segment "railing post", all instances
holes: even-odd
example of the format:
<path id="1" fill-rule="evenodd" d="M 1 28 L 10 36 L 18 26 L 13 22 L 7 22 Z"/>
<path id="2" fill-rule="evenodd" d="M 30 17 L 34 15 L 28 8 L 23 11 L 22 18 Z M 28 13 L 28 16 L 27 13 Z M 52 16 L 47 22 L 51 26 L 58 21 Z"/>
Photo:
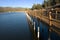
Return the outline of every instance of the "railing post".
<path id="1" fill-rule="evenodd" d="M 49 32 L 49 36 L 48 40 L 50 40 L 50 29 L 52 25 L 51 19 L 52 21 L 51 12 L 49 12 L 49 26 L 50 24 Z"/>
<path id="2" fill-rule="evenodd" d="M 49 19 L 50 21 L 49 25 L 51 26 L 52 25 L 51 21 L 52 19 L 51 12 L 49 12 Z"/>
<path id="3" fill-rule="evenodd" d="M 56 20 L 57 18 L 57 10 L 56 12 Z"/>

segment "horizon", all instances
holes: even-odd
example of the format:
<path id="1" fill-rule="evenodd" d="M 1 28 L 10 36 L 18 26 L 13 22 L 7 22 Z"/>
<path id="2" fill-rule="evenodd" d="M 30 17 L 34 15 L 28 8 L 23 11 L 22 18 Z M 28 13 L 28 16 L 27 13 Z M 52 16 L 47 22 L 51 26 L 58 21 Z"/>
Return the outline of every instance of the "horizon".
<path id="1" fill-rule="evenodd" d="M 33 4 L 42 4 L 44 0 L 37 0 L 39 1 L 35 0 L 0 0 L 0 7 L 11 7 L 15 8 L 18 7 L 27 8 L 31 8 Z"/>

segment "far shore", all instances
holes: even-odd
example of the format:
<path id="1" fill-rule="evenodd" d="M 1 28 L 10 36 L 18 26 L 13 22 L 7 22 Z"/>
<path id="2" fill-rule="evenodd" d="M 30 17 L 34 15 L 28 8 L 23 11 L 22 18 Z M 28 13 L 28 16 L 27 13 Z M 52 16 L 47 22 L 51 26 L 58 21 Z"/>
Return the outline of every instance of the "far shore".
<path id="1" fill-rule="evenodd" d="M 5 11 L 8 12 L 26 12 L 24 11 Z M 0 13 L 4 13 L 5 12 L 0 12 Z"/>

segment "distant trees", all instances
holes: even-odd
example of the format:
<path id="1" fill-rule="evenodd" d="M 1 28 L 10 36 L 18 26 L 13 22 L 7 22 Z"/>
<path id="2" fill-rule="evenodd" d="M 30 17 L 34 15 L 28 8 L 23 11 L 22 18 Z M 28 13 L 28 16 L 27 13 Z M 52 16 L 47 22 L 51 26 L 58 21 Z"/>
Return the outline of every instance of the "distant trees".
<path id="1" fill-rule="evenodd" d="M 44 8 L 48 7 L 48 3 L 49 5 L 48 0 L 44 0 L 44 4 L 43 2 L 42 7 Z"/>
<path id="2" fill-rule="evenodd" d="M 0 7 L 0 12 L 4 12 L 13 11 L 25 11 L 29 9 L 25 8 L 18 8 L 6 7 Z"/>
<path id="3" fill-rule="evenodd" d="M 60 0 L 44 0 L 44 4 L 43 2 L 42 7 L 47 8 L 45 7 L 53 6 L 57 4 L 60 4 Z"/>
<path id="4" fill-rule="evenodd" d="M 1 6 L 0 8 L 0 12 L 4 12 L 4 10 Z"/>
<path id="5" fill-rule="evenodd" d="M 42 8 L 43 7 L 39 4 L 33 4 L 32 8 L 30 9 L 34 10 L 32 9 L 37 9 L 37 10 Z"/>

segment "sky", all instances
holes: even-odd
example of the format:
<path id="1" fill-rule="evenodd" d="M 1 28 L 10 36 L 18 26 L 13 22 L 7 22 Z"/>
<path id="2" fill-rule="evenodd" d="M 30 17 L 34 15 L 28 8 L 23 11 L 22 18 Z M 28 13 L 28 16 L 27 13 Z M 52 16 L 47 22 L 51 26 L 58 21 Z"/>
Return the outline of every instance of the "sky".
<path id="1" fill-rule="evenodd" d="M 27 7 L 25 8 L 31 8 L 33 4 L 42 4 L 44 0 L 0 0 L 0 7 L 25 7 L 23 8 Z"/>

